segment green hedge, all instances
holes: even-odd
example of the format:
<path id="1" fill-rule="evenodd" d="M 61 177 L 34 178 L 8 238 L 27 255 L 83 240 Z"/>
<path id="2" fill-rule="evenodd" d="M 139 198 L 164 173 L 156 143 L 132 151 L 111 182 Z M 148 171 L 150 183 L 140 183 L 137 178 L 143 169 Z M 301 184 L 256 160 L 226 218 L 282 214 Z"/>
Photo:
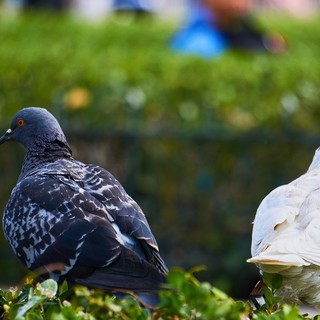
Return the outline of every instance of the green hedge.
<path id="1" fill-rule="evenodd" d="M 318 131 L 319 71 L 319 21 L 294 21 L 284 17 L 261 19 L 268 29 L 281 32 L 288 43 L 289 51 L 279 56 L 264 54 L 255 55 L 231 52 L 213 60 L 209 60 L 172 53 L 168 44 L 175 29 L 173 25 L 151 18 L 135 19 L 131 16 L 117 16 L 99 24 L 89 24 L 66 16 L 42 15 L 24 15 L 17 18 L 9 16 L 2 12 L 0 26 L 2 44 L 0 50 L 1 115 L 6 119 L 21 106 L 32 104 L 48 106 L 66 115 L 64 109 L 68 100 L 71 105 L 78 103 L 70 101 L 70 91 L 81 88 L 88 99 L 84 104 L 87 108 L 72 113 L 72 128 L 81 128 L 85 125 L 101 130 L 136 130 L 146 132 L 177 131 L 211 133 L 222 129 L 234 132 L 251 130 L 262 126 L 272 130 L 281 130 L 284 122 L 294 129 Z"/>
<path id="2" fill-rule="evenodd" d="M 178 54 L 170 50 L 169 41 L 178 24 L 149 17 L 139 19 L 126 15 L 110 17 L 104 22 L 91 24 L 71 16 L 41 13 L 13 16 L 2 10 L 0 14 L 0 128 L 6 130 L 14 113 L 22 106 L 45 106 L 57 116 L 68 136 L 76 157 L 84 161 L 98 163 L 114 173 L 143 208 L 157 237 L 164 257 L 170 266 L 179 265 L 187 268 L 200 264 L 206 264 L 209 270 L 198 277 L 211 280 L 217 286 L 236 296 L 246 296 L 258 277 L 256 267 L 247 265 L 245 261 L 250 255 L 250 241 L 251 225 L 257 206 L 265 195 L 276 186 L 289 181 L 305 171 L 319 142 L 318 128 L 320 121 L 319 95 L 320 73 L 320 24 L 319 20 L 305 21 L 279 16 L 262 16 L 259 21 L 267 30 L 282 32 L 288 43 L 289 50 L 281 56 L 230 52 L 212 60 Z M 4 145 L 0 149 L 1 208 L 3 208 L 15 183 L 23 157 L 22 149 L 14 145 Z M 1 282 L 15 282 L 25 271 L 11 267 L 19 265 L 2 237 L 0 244 Z"/>
<path id="3" fill-rule="evenodd" d="M 192 272 L 186 272 L 181 269 L 172 269 L 167 276 L 167 282 L 159 294 L 159 305 L 155 307 L 139 305 L 139 298 L 133 295 L 119 301 L 113 297 L 102 292 L 81 287 L 69 288 L 65 281 L 59 288 L 55 281 L 51 279 L 33 284 L 29 282 L 25 283 L 22 289 L 14 288 L 7 290 L 0 290 L 0 313 L 1 319 L 32 320 L 50 319 L 55 320 L 81 320 L 109 319 L 120 320 L 136 319 L 143 320 L 194 320 L 198 319 L 205 320 L 229 320 L 248 319 L 263 320 L 267 319 L 280 320 L 319 319 L 320 315 L 312 318 L 307 314 L 302 314 L 298 307 L 285 304 L 277 294 L 281 286 L 282 281 L 280 277 L 268 275 L 264 280 L 267 285 L 264 289 L 265 299 L 257 309 L 248 301 L 238 301 L 231 298 L 222 291 L 207 282 L 199 282 Z"/>

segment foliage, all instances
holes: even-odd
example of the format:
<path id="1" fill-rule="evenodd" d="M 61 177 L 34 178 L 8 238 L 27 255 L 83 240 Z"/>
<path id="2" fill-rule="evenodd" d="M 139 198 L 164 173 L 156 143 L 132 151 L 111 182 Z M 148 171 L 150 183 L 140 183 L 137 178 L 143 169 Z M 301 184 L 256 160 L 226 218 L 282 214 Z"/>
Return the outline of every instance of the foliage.
<path id="1" fill-rule="evenodd" d="M 168 275 L 166 284 L 160 293 L 160 305 L 154 308 L 146 309 L 131 295 L 121 300 L 97 290 L 90 290 L 84 287 L 76 287 L 69 289 L 65 281 L 59 288 L 54 280 L 49 279 L 35 285 L 27 282 L 22 289 L 12 288 L 5 290 L 0 290 L 0 296 L 1 318 L 5 319 L 28 320 L 39 319 L 65 320 L 80 319 L 86 320 L 105 319 L 173 320 L 210 319 L 221 320 L 226 319 L 231 320 L 246 319 L 265 320 L 263 319 L 286 320 L 311 319 L 306 316 L 300 315 L 300 311 L 297 307 L 281 303 L 281 298 L 276 296 L 277 289 L 268 288 L 272 294 L 268 297 L 268 301 L 258 310 L 254 310 L 248 301 L 236 301 L 217 288 L 206 282 L 199 282 L 194 275 L 195 270 L 188 272 L 181 269 L 172 269 Z"/>
<path id="2" fill-rule="evenodd" d="M 33 104 L 46 106 L 57 112 L 69 127 L 77 130 L 87 126 L 98 131 L 121 131 L 134 130 L 151 133 L 162 131 L 171 132 L 200 132 L 204 134 L 239 131 L 244 132 L 261 126 L 273 130 L 278 130 L 285 124 L 292 128 L 317 131 L 319 115 L 319 57 L 319 20 L 297 21 L 282 16 L 260 19 L 266 30 L 281 32 L 288 43 L 288 51 L 282 55 L 254 54 L 239 52 L 230 52 L 215 59 L 209 60 L 175 53 L 170 50 L 169 41 L 177 26 L 149 17 L 138 19 L 130 15 L 114 16 L 99 24 L 86 23 L 66 15 L 42 14 L 26 14 L 15 17 L 2 11 L 0 22 L 0 34 L 2 41 L 0 51 L 1 87 L 0 112 L 2 118 L 9 120 L 13 113 L 22 106 Z"/>

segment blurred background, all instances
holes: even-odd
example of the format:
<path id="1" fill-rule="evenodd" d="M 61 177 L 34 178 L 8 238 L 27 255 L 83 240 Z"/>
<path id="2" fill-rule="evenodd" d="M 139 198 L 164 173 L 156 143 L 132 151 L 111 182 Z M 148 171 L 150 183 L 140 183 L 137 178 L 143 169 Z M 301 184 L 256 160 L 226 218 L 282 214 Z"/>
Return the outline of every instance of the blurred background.
<path id="1" fill-rule="evenodd" d="M 44 106 L 59 119 L 77 159 L 101 165 L 113 173 L 143 209 L 158 241 L 162 255 L 169 267 L 180 266 L 188 269 L 200 265 L 206 265 L 206 270 L 198 274 L 199 279 L 208 281 L 235 297 L 246 298 L 259 277 L 257 269 L 245 261 L 249 258 L 252 224 L 258 204 L 275 187 L 289 182 L 306 171 L 315 150 L 320 144 L 320 61 L 320 25 L 318 13 L 319 3 L 311 0 L 223 1 L 152 0 L 146 1 L 68 0 L 1 0 L 0 5 L 0 131 L 6 131 L 15 112 L 25 106 Z M 7 143 L 0 148 L 0 208 L 2 212 L 16 182 L 25 154 L 21 146 Z M 10 286 L 19 283 L 27 271 L 13 255 L 1 232 L 0 241 L 0 284 Z"/>

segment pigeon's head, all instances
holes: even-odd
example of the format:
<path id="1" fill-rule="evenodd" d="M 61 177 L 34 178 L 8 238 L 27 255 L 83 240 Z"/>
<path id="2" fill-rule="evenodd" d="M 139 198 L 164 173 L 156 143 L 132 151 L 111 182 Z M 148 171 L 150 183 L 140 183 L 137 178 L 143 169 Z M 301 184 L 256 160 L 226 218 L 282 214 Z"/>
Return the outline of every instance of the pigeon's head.
<path id="1" fill-rule="evenodd" d="M 54 142 L 66 146 L 68 146 L 65 136 L 58 122 L 53 115 L 44 108 L 30 107 L 21 110 L 14 116 L 10 127 L 0 139 L 0 144 L 1 144 L 7 141 L 15 141 L 20 143 L 28 150 L 44 148 Z"/>

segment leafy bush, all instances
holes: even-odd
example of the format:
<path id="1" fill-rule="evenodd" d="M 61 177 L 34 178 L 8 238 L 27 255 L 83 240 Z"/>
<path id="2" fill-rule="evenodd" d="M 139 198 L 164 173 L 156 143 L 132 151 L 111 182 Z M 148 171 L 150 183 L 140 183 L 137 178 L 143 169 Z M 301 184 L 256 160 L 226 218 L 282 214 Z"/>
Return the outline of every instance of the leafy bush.
<path id="1" fill-rule="evenodd" d="M 210 134 L 223 131 L 247 131 L 261 126 L 274 130 L 281 130 L 284 123 L 292 128 L 317 131 L 319 114 L 319 51 L 319 20 L 297 21 L 282 17 L 261 19 L 267 30 L 282 32 L 288 43 L 288 52 L 279 56 L 264 54 L 251 55 L 238 52 L 230 52 L 216 59 L 208 60 L 174 53 L 170 50 L 169 41 L 176 27 L 153 18 L 135 19 L 131 16 L 116 16 L 100 24 L 89 24 L 67 16 L 57 16 L 53 14 L 25 14 L 14 18 L 2 11 L 0 23 L 0 33 L 2 41 L 0 67 L 2 71 L 0 78 L 1 90 L 0 109 L 1 117 L 8 121 L 14 112 L 22 106 L 31 104 L 47 106 L 58 114 L 70 128 L 79 129 L 90 126 L 91 130 L 108 131 L 131 130 L 152 133 L 164 130 L 171 132 L 182 131 Z"/>
<path id="2" fill-rule="evenodd" d="M 286 320 L 311 319 L 301 315 L 297 307 L 280 303 L 282 298 L 276 297 L 277 290 L 271 287 L 272 283 L 280 283 L 271 279 L 265 291 L 267 297 L 266 302 L 259 310 L 254 310 L 249 302 L 235 300 L 229 297 L 225 293 L 205 282 L 199 282 L 192 272 L 186 272 L 181 269 L 174 269 L 169 272 L 166 286 L 160 293 L 160 303 L 158 307 L 150 309 L 143 308 L 134 297 L 130 296 L 118 301 L 113 297 L 100 291 L 90 290 L 84 287 L 76 287 L 70 290 L 65 282 L 60 288 L 54 280 L 49 279 L 35 285 L 26 282 L 22 290 L 14 288 L 0 292 L 1 317 L 5 319 L 28 320 L 50 319 L 54 320 L 73 319 L 136 319 L 147 320 L 156 319 L 181 320 L 202 319 L 229 320 L 248 319 L 265 320 L 263 319 Z"/>

